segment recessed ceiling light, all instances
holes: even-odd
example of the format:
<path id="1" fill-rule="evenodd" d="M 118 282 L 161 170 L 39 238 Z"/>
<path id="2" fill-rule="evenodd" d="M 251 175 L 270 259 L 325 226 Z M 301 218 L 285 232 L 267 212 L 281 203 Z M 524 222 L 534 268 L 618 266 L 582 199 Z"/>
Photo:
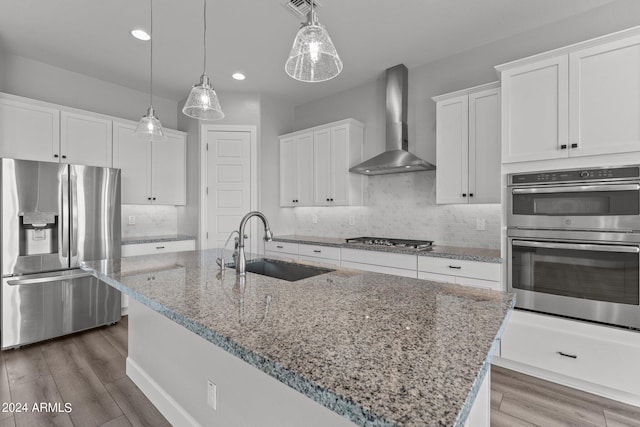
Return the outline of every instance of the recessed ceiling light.
<path id="1" fill-rule="evenodd" d="M 233 74 L 232 77 L 237 80 L 244 80 L 246 77 L 243 73 L 237 72 Z"/>
<path id="2" fill-rule="evenodd" d="M 141 29 L 135 29 L 131 31 L 131 35 L 137 39 L 143 41 L 149 41 L 151 38 L 149 34 L 145 31 Z"/>

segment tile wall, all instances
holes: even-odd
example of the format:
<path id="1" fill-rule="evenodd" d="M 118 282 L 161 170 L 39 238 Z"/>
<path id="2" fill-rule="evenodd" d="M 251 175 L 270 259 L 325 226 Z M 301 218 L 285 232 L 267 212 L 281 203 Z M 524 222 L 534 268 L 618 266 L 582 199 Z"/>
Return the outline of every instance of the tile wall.
<path id="1" fill-rule="evenodd" d="M 121 209 L 122 215 L 122 238 L 135 237 L 141 237 L 165 235 L 173 235 L 177 234 L 177 209 L 175 206 L 153 205 L 122 205 Z M 135 216 L 135 225 L 129 225 L 129 216 Z"/>

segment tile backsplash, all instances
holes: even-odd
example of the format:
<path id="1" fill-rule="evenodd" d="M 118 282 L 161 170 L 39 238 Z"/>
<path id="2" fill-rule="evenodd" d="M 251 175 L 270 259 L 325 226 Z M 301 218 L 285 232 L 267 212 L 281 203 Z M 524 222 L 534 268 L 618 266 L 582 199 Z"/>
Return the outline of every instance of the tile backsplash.
<path id="1" fill-rule="evenodd" d="M 173 235 L 177 234 L 177 209 L 175 206 L 157 205 L 129 205 L 125 204 L 121 206 L 122 224 L 122 238 L 135 237 L 142 237 L 164 235 Z M 135 225 L 129 225 L 129 216 L 135 216 Z"/>
<path id="2" fill-rule="evenodd" d="M 365 193 L 365 206 L 349 207 L 320 207 L 294 208 L 295 223 L 292 228 L 296 234 L 347 238 L 368 235 L 374 237 L 387 237 L 432 240 L 438 245 L 443 245 L 500 249 L 501 204 L 441 205 L 435 204 L 435 171 L 385 175 L 369 177 Z M 476 231 L 477 219 L 484 220 L 485 231 Z M 315 215 L 317 223 L 312 223 Z M 275 235 L 281 234 L 274 230 Z"/>

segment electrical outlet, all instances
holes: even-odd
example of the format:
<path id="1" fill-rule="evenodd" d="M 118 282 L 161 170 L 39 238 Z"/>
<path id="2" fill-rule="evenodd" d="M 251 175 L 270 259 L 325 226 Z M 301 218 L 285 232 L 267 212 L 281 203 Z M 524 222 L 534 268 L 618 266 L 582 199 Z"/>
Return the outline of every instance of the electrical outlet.
<path id="1" fill-rule="evenodd" d="M 128 225 L 135 225 L 135 216 L 129 216 L 128 219 Z"/>
<path id="2" fill-rule="evenodd" d="M 484 218 L 476 218 L 476 230 L 479 231 L 485 231 L 486 221 Z"/>
<path id="3" fill-rule="evenodd" d="M 349 218 L 349 225 L 354 226 L 355 224 L 355 215 L 350 215 Z"/>
<path id="4" fill-rule="evenodd" d="M 210 380 L 207 380 L 207 405 L 213 409 L 214 411 L 217 410 L 217 385 Z"/>
<path id="5" fill-rule="evenodd" d="M 313 214 L 312 217 L 312 222 L 313 224 L 317 224 L 318 222 L 318 216 L 315 214 Z"/>

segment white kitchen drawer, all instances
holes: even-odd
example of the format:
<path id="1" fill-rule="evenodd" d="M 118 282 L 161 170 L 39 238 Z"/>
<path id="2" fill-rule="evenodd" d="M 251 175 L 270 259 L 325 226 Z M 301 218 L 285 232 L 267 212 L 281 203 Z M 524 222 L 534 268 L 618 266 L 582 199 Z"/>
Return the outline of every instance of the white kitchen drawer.
<path id="1" fill-rule="evenodd" d="M 331 259 L 339 261 L 340 259 L 340 251 L 341 251 L 339 247 L 333 247 L 314 245 L 299 244 L 298 249 L 298 253 L 301 257 L 304 256 L 312 257 L 325 258 Z"/>
<path id="2" fill-rule="evenodd" d="M 305 261 L 328 266 L 335 267 L 340 267 L 340 260 L 338 259 L 324 258 L 308 256 L 300 255 L 299 257 L 299 261 Z"/>
<path id="3" fill-rule="evenodd" d="M 514 361 L 640 396 L 640 370 L 637 365 L 640 360 L 640 333 L 609 327 L 516 310 L 512 314 L 502 338 L 501 347 L 501 357 Z"/>
<path id="4" fill-rule="evenodd" d="M 501 274 L 500 271 L 501 264 L 475 261 L 461 260 L 423 256 L 418 256 L 418 270 L 426 272 L 451 275 L 494 281 L 499 282 Z"/>
<path id="5" fill-rule="evenodd" d="M 298 243 L 282 242 L 269 241 L 265 243 L 265 252 L 268 251 L 287 254 L 291 254 L 298 255 Z"/>
<path id="6" fill-rule="evenodd" d="M 342 268 L 348 268 L 375 272 L 406 277 L 415 278 L 418 276 L 416 270 L 403 269 L 379 265 L 370 264 L 347 261 L 343 259 L 340 264 Z"/>
<path id="7" fill-rule="evenodd" d="M 471 277 L 464 277 L 456 276 L 456 280 L 455 283 L 462 285 L 475 287 L 479 288 L 490 289 L 498 291 L 503 291 L 502 287 L 501 282 L 498 281 L 479 279 Z"/>
<path id="8" fill-rule="evenodd" d="M 417 276 L 420 279 L 444 283 L 456 283 L 456 276 L 428 272 L 418 271 Z"/>
<path id="9" fill-rule="evenodd" d="M 377 266 L 384 266 L 403 269 L 414 270 L 414 275 L 410 277 L 416 277 L 415 273 L 417 265 L 416 255 L 400 254 L 385 252 L 380 252 L 365 250 L 358 250 L 346 248 L 341 249 L 341 260 L 343 261 L 361 263 Z"/>
<path id="10" fill-rule="evenodd" d="M 298 255 L 296 254 L 292 254 L 280 252 L 269 251 L 265 251 L 264 253 L 264 257 L 269 258 L 281 260 L 285 261 L 296 262 L 298 261 Z"/>
<path id="11" fill-rule="evenodd" d="M 165 253 L 186 251 L 195 250 L 195 240 L 181 240 L 179 241 L 172 241 L 153 243 L 130 244 L 122 245 L 121 250 L 121 256 L 124 257 L 142 255 L 147 255 L 159 253 Z"/>

